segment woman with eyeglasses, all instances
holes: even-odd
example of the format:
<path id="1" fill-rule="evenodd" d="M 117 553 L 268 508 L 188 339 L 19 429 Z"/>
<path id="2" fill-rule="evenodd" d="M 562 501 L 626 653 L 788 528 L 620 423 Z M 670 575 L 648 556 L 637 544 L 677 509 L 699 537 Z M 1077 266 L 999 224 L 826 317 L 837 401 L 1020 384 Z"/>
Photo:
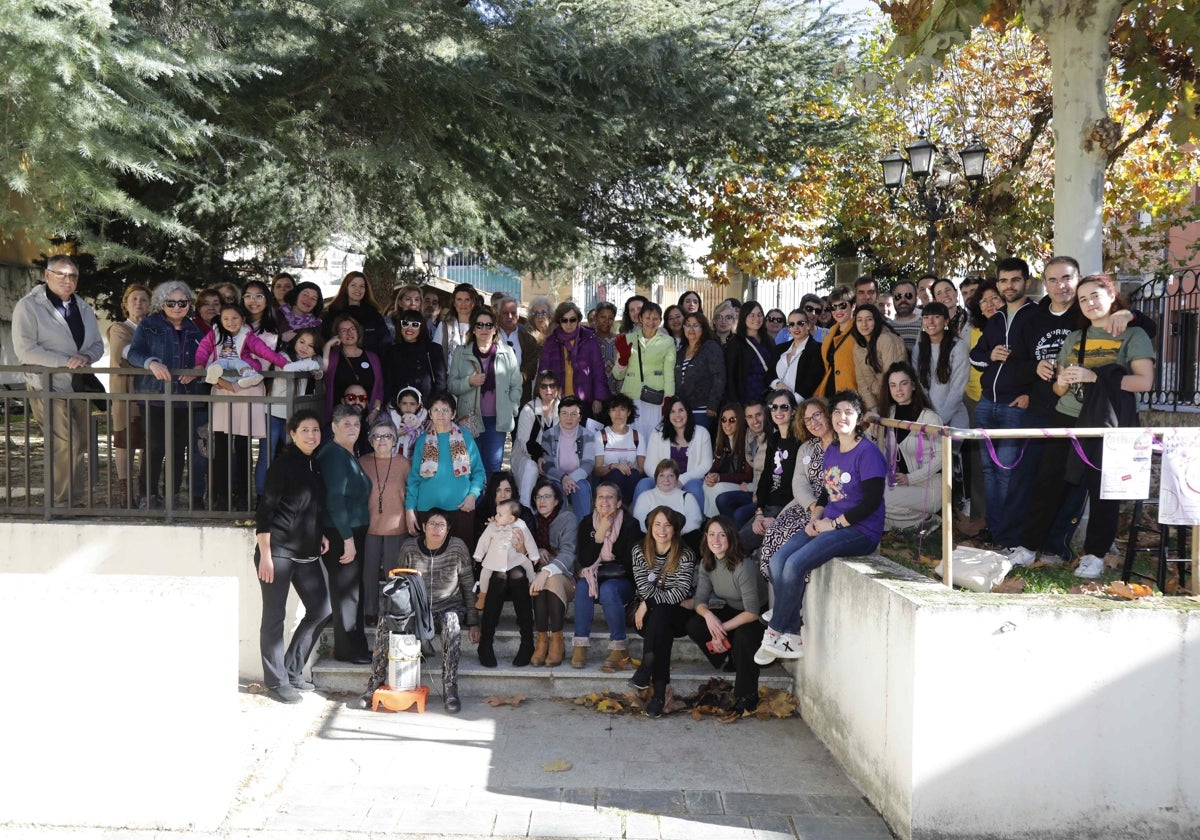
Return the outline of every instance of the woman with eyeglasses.
<path id="1" fill-rule="evenodd" d="M 579 519 L 576 514 L 567 509 L 558 484 L 541 478 L 534 489 L 534 525 L 535 549 L 539 559 L 537 572 L 528 589 L 533 611 L 533 629 L 537 635 L 531 655 L 525 653 L 526 638 L 518 616 L 518 626 L 521 631 L 521 644 L 513 664 L 517 668 L 525 664 L 552 667 L 561 664 L 565 655 L 564 631 L 566 607 L 574 599 L 575 585 L 576 543 Z M 516 536 L 513 541 L 518 551 L 523 550 L 522 537 Z"/>
<path id="2" fill-rule="evenodd" d="M 562 396 L 576 396 L 583 405 L 586 419 L 599 416 L 603 407 L 603 401 L 609 397 L 608 381 L 600 346 L 595 334 L 590 328 L 582 325 L 582 315 L 578 305 L 566 300 L 557 307 L 553 317 L 557 326 L 543 342 L 539 369 L 552 371 L 562 386 Z"/>
<path id="3" fill-rule="evenodd" d="M 888 465 L 887 482 L 885 489 L 886 515 L 885 528 L 906 529 L 919 527 L 934 516 L 941 506 L 940 486 L 942 474 L 941 440 L 914 431 L 880 426 L 879 445 Z M 898 362 L 890 366 L 885 376 L 885 390 L 881 396 L 879 411 L 881 416 L 931 426 L 943 425 L 942 418 L 933 410 L 912 366 L 906 362 Z M 935 300 L 925 310 L 938 304 Z"/>
<path id="4" fill-rule="evenodd" d="M 691 407 L 697 424 L 702 425 L 711 435 L 715 433 L 717 409 L 722 404 L 726 379 L 725 356 L 720 344 L 716 340 L 703 313 L 696 312 L 685 315 L 683 321 L 684 342 L 676 353 L 675 376 L 676 394 Z"/>
<path id="5" fill-rule="evenodd" d="M 485 487 L 486 475 L 482 459 L 473 437 L 454 422 L 457 406 L 455 398 L 447 392 L 437 392 L 431 399 L 429 406 L 429 429 L 417 438 L 413 448 L 412 464 L 407 481 L 405 503 L 409 534 L 418 533 L 427 513 L 436 508 L 446 512 L 453 536 L 457 536 L 469 546 L 475 545 L 474 512 Z"/>
<path id="6" fill-rule="evenodd" d="M 395 318 L 397 333 L 396 342 L 386 348 L 382 356 L 385 379 L 385 395 L 397 395 L 406 387 L 416 388 L 426 403 L 432 394 L 445 390 L 447 386 L 447 373 L 445 359 L 440 347 L 432 341 L 420 309 L 408 308 L 399 312 Z"/>
<path id="7" fill-rule="evenodd" d="M 519 363 L 512 348 L 496 340 L 498 328 L 494 311 L 489 307 L 479 307 L 472 315 L 472 338 L 452 352 L 448 376 L 450 390 L 459 400 L 459 421 L 475 436 L 487 473 L 495 473 L 501 468 L 505 436 L 514 429 L 516 415 L 520 406 L 522 380 Z"/>
<path id="8" fill-rule="evenodd" d="M 792 311 L 787 317 L 787 329 L 792 341 L 779 347 L 779 354 L 774 367 L 774 379 L 771 384 L 771 389 L 784 389 L 792 392 L 800 399 L 815 395 L 825 374 L 819 343 L 811 337 L 812 320 L 801 307 Z"/>
<path id="9" fill-rule="evenodd" d="M 857 390 L 862 396 L 868 411 L 875 411 L 879 403 L 881 390 L 884 386 L 883 375 L 894 363 L 907 360 L 908 355 L 902 338 L 888 327 L 880 311 L 873 304 L 862 304 L 855 309 L 852 329 L 854 370 Z"/>
<path id="10" fill-rule="evenodd" d="M 761 399 L 769 388 L 774 368 L 776 347 L 765 327 L 765 317 L 761 305 L 756 301 L 751 300 L 744 303 L 739 312 L 739 319 L 735 335 L 727 341 L 724 348 L 726 363 L 726 400 L 745 404 L 753 400 Z"/>
<path id="11" fill-rule="evenodd" d="M 559 380 L 554 371 L 542 370 L 535 377 L 534 396 L 522 408 L 518 417 L 510 455 L 512 471 L 516 478 L 520 501 L 527 507 L 531 506 L 531 493 L 539 475 L 538 461 L 545 454 L 541 443 L 543 432 L 558 424 L 558 408 L 560 399 Z"/>
<path id="12" fill-rule="evenodd" d="M 824 375 L 815 395 L 828 397 L 840 389 L 854 389 L 857 383 L 854 360 L 853 317 L 854 292 L 848 287 L 843 285 L 831 290 L 827 307 L 831 313 L 832 323 L 822 343 L 821 352 L 824 365 Z"/>
<path id="13" fill-rule="evenodd" d="M 362 570 L 362 586 L 364 613 L 367 625 L 376 625 L 378 617 L 378 592 L 380 582 L 396 562 L 403 542 L 410 536 L 405 509 L 406 485 L 412 462 L 398 451 L 398 433 L 385 412 L 369 426 L 368 438 L 372 451 L 359 457 L 359 466 L 372 483 L 368 503 L 369 522 L 364 542 L 364 560 Z"/>
<path id="14" fill-rule="evenodd" d="M 793 536 L 802 531 L 811 519 L 822 484 L 824 454 L 836 438 L 830 421 L 828 403 L 821 397 L 810 397 L 801 403 L 796 413 L 794 424 L 800 443 L 791 485 L 793 497 L 768 526 L 762 542 L 759 565 L 763 577 L 770 581 L 769 562 L 774 553 Z"/>
<path id="15" fill-rule="evenodd" d="M 716 339 L 721 345 L 723 350 L 733 335 L 738 322 L 738 307 L 731 302 L 727 300 L 722 302 L 714 309 L 712 325 Z"/>
<path id="16" fill-rule="evenodd" d="M 349 386 L 360 385 L 369 397 L 366 412 L 371 415 L 382 408 L 384 400 L 384 384 L 383 365 L 378 355 L 362 346 L 362 328 L 350 314 L 342 314 L 332 320 L 333 337 L 326 342 L 323 355 L 326 387 L 326 412 L 329 417 L 335 404 L 339 402 Z"/>
<path id="17" fill-rule="evenodd" d="M 536 337 L 539 345 L 543 343 L 554 329 L 554 322 L 552 318 L 553 305 L 549 298 L 543 295 L 538 295 L 531 299 L 528 309 L 529 328 Z"/>
<path id="18" fill-rule="evenodd" d="M 336 405 L 331 413 L 333 440 L 318 451 L 316 461 L 324 481 L 326 493 L 323 518 L 324 534 L 328 547 L 322 557 L 329 579 L 334 631 L 334 657 L 338 661 L 369 664 L 371 657 L 365 634 L 363 591 L 363 571 L 366 533 L 370 522 L 371 480 L 363 470 L 355 453 L 355 446 L 360 436 L 362 421 L 357 411 L 350 406 Z"/>
<path id="19" fill-rule="evenodd" d="M 792 498 L 792 483 L 799 441 L 793 426 L 793 416 L 798 402 L 792 392 L 780 389 L 769 393 L 766 400 L 769 416 L 769 420 L 764 467 L 751 502 L 735 514 L 735 521 L 750 521 L 738 532 L 744 547 L 749 553 L 760 547 L 769 525 Z"/>
<path id="20" fill-rule="evenodd" d="M 774 599 L 772 615 L 762 643 L 754 658 L 759 665 L 768 665 L 777 658 L 796 659 L 805 655 L 799 625 L 809 575 L 834 557 L 866 556 L 878 545 L 883 532 L 885 515 L 884 490 L 887 468 L 880 450 L 862 435 L 865 406 L 859 394 L 845 390 L 833 396 L 831 416 L 837 439 L 824 453 L 823 486 L 806 528 L 788 540 L 771 558 L 770 568 Z"/>

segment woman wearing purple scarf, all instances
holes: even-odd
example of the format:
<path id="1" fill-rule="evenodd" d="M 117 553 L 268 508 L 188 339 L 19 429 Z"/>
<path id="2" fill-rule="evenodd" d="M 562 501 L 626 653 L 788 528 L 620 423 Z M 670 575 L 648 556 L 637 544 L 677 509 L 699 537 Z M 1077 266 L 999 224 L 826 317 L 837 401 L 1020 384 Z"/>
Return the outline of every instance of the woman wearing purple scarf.
<path id="1" fill-rule="evenodd" d="M 542 349 L 539 370 L 551 370 L 557 375 L 562 396 L 577 396 L 583 404 L 584 420 L 599 415 L 610 393 L 600 345 L 593 331 L 582 325 L 581 311 L 573 302 L 565 301 L 556 308 L 553 321 L 558 325 L 546 339 Z"/>

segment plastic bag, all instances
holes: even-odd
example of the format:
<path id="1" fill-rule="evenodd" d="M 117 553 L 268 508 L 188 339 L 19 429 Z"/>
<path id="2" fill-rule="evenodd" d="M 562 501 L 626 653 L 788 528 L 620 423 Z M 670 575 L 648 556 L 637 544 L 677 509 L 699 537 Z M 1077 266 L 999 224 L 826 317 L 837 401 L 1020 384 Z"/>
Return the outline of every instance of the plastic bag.
<path id="1" fill-rule="evenodd" d="M 975 592 L 987 593 L 1003 580 L 1012 569 L 1012 562 L 1005 556 L 996 552 L 963 546 L 954 549 L 952 556 L 953 572 L 953 584 Z M 933 572 L 944 579 L 943 564 L 939 563 Z"/>

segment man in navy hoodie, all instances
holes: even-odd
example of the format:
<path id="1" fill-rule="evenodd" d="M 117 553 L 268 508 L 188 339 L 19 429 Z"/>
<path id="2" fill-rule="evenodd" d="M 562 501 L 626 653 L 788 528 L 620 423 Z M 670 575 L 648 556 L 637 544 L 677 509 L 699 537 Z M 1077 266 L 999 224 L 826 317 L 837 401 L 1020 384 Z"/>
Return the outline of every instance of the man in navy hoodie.
<path id="1" fill-rule="evenodd" d="M 971 364 L 982 371 L 982 395 L 975 413 L 976 426 L 985 429 L 1012 429 L 1025 427 L 1031 391 L 1036 375 L 1037 362 L 1033 354 L 1032 328 L 1038 307 L 1026 294 L 1030 273 L 1028 265 L 1022 258 L 1010 257 L 998 262 L 997 289 L 1007 306 L 992 316 L 970 355 Z M 1019 542 L 1020 533 L 1005 533 L 1005 527 L 1013 527 L 1004 513 L 1014 503 L 1024 511 L 1027 502 L 1017 501 L 1010 491 L 1012 470 L 1022 456 L 1023 440 L 1010 438 L 993 440 L 994 457 L 985 446 L 983 461 L 984 484 L 987 506 L 987 524 L 993 544 L 1011 547 Z"/>

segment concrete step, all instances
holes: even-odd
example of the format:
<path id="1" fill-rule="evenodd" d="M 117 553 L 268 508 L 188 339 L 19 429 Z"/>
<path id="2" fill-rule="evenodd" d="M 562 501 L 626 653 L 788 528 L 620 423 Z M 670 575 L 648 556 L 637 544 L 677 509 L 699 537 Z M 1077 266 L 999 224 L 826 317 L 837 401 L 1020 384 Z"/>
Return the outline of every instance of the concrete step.
<path id="1" fill-rule="evenodd" d="M 533 698 L 574 697 L 607 690 L 618 692 L 631 691 L 627 683 L 633 669 L 610 675 L 599 670 L 607 649 L 598 649 L 584 669 L 572 669 L 567 661 L 553 668 L 528 666 L 514 669 L 511 665 L 511 656 L 500 657 L 498 668 L 486 668 L 479 664 L 474 648 L 469 643 L 464 645 L 459 667 L 460 695 L 472 697 L 521 694 Z M 370 675 L 370 666 L 338 662 L 323 656 L 313 666 L 313 681 L 322 692 L 359 694 L 365 689 Z M 691 693 L 716 675 L 732 682 L 734 674 L 716 671 L 707 662 L 699 663 L 680 661 L 673 655 L 671 683 L 677 693 Z M 762 670 L 760 686 L 792 691 L 792 673 L 778 662 Z M 422 663 L 422 683 L 430 686 L 434 694 L 440 694 L 441 656 L 436 655 Z M 685 645 L 677 644 L 675 650 L 680 650 Z"/>

